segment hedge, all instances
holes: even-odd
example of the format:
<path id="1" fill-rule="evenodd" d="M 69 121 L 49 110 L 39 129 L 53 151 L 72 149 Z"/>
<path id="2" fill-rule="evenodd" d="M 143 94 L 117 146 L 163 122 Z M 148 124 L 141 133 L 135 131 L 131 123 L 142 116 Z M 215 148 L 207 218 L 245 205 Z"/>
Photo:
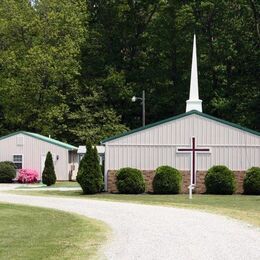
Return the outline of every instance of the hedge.
<path id="1" fill-rule="evenodd" d="M 137 169 L 131 168 L 122 168 L 116 173 L 117 179 L 116 184 L 119 192 L 125 194 L 137 194 L 144 193 L 145 189 L 145 183 L 144 178 L 141 171 Z"/>
<path id="2" fill-rule="evenodd" d="M 16 176 L 16 171 L 14 167 L 9 163 L 5 162 L 0 162 L 0 183 L 11 183 Z"/>
<path id="3" fill-rule="evenodd" d="M 225 166 L 221 165 L 217 165 L 210 168 L 207 173 L 205 177 L 205 179 L 206 193 L 213 194 L 224 194 L 222 195 L 229 194 L 233 194 L 235 190 L 235 176 L 233 172 Z"/>
<path id="4" fill-rule="evenodd" d="M 243 186 L 244 190 L 244 194 L 253 195 L 260 195 L 260 167 L 253 167 L 248 170 L 247 169 L 246 175 L 244 179 Z"/>
<path id="5" fill-rule="evenodd" d="M 177 194 L 180 192 L 181 188 L 182 176 L 180 172 L 176 169 L 172 167 L 168 166 L 161 166 L 156 169 L 156 173 L 154 178 L 153 181 L 153 187 L 154 193 L 159 194 Z"/>

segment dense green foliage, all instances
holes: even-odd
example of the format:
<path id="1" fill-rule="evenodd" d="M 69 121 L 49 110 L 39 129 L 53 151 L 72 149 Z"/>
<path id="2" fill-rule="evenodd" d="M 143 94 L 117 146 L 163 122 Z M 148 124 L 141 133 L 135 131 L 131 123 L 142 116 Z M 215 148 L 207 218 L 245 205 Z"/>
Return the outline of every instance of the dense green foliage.
<path id="1" fill-rule="evenodd" d="M 252 167 L 246 172 L 246 176 L 245 176 L 243 184 L 244 192 L 245 194 L 256 195 L 260 195 L 260 167 Z"/>
<path id="2" fill-rule="evenodd" d="M 55 184 L 56 180 L 56 176 L 54 167 L 53 160 L 51 152 L 48 152 L 46 157 L 44 169 L 42 175 L 42 183 L 47 185 L 48 186 Z"/>
<path id="3" fill-rule="evenodd" d="M 81 71 L 81 48 L 86 45 L 89 38 L 88 33 L 88 12 L 85 0 L 73 1 L 46 0 L 34 1 L 32 6 L 28 0 L 17 1 L 13 0 L 2 0 L 0 4 L 0 96 L 1 103 L 0 110 L 0 134 L 4 134 L 18 129 L 27 130 L 51 136 L 70 143 L 77 144 L 90 140 L 96 142 L 102 138 L 122 131 L 126 128 L 119 123 L 119 117 L 110 106 L 105 106 L 103 99 L 104 92 L 98 86 L 93 86 L 88 79 L 82 82 Z"/>
<path id="4" fill-rule="evenodd" d="M 0 162 L 0 183 L 11 183 L 14 178 L 16 177 L 16 171 L 14 167 L 8 162 Z"/>
<path id="5" fill-rule="evenodd" d="M 11 161 L 3 161 L 0 163 L 5 163 L 10 165 L 11 166 L 15 169 L 17 169 L 16 165 L 14 165 L 16 164 Z"/>
<path id="6" fill-rule="evenodd" d="M 0 8 L 0 134 L 4 134 L 20 129 L 36 132 L 76 144 L 88 141 L 93 143 L 129 128 L 134 128 L 141 125 L 141 107 L 138 103 L 131 103 L 131 97 L 135 95 L 140 96 L 143 88 L 146 92 L 146 119 L 148 124 L 185 111 L 185 101 L 188 97 L 193 33 L 197 33 L 200 95 L 203 100 L 204 112 L 260 131 L 260 93 L 258 71 L 260 56 L 259 6 L 256 0 L 202 0 L 198 1 L 162 0 L 117 0 L 111 1 L 89 0 L 68 1 L 50 0 L 40 0 L 29 1 L 1 0 Z"/>
<path id="7" fill-rule="evenodd" d="M 97 193 L 101 191 L 103 187 L 103 178 L 100 165 L 97 151 L 96 147 L 92 148 L 91 144 L 88 143 L 86 147 L 87 148 L 87 152 L 86 153 L 80 162 L 79 169 L 77 175 L 77 181 L 80 185 L 82 189 L 84 194 L 92 194 Z"/>
<path id="8" fill-rule="evenodd" d="M 156 173 L 154 178 L 153 181 L 153 187 L 154 193 L 159 194 L 177 194 L 180 192 L 181 188 L 182 175 L 181 174 L 178 170 L 172 167 L 168 166 L 161 166 L 156 169 Z"/>
<path id="9" fill-rule="evenodd" d="M 141 171 L 137 169 L 127 167 L 125 168 L 121 168 L 117 173 L 117 180 L 116 184 L 119 192 L 123 194 L 137 194 L 144 193 L 145 191 L 145 183 L 144 178 Z"/>
<path id="10" fill-rule="evenodd" d="M 228 194 L 232 194 L 235 190 L 235 186 L 236 186 L 234 173 L 229 169 L 226 166 L 218 165 L 210 168 L 207 173 L 205 177 L 205 179 L 206 193 L 213 194 L 221 194 L 225 195 Z"/>

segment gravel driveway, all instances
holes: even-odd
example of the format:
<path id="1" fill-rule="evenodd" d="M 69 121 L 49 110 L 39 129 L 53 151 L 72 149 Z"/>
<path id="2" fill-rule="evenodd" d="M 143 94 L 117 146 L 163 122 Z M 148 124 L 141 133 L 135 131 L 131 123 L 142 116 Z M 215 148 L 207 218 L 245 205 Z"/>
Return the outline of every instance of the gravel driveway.
<path id="1" fill-rule="evenodd" d="M 209 260 L 218 259 L 224 260 L 229 259 L 249 260 L 260 259 L 260 230 L 235 220 L 229 218 L 207 213 L 196 211 L 183 209 L 115 202 L 109 202 L 96 200 L 48 197 L 38 197 L 0 193 L 0 201 L 21 204 L 32 205 L 62 210 L 76 213 L 104 221 L 112 228 L 113 232 L 108 244 L 104 246 L 104 253 L 107 259 L 117 260 L 140 259 L 155 260 L 164 259 L 205 259 Z"/>

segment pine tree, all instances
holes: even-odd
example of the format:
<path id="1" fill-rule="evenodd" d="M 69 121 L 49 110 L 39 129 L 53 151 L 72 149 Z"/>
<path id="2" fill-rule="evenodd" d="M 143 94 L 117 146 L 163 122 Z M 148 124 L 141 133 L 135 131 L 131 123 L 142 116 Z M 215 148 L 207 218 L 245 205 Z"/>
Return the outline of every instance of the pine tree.
<path id="1" fill-rule="evenodd" d="M 101 191 L 103 184 L 103 178 L 101 170 L 99 163 L 98 155 L 96 147 L 92 148 L 91 144 L 87 144 L 87 151 L 80 163 L 78 172 L 77 177 L 77 181 L 80 185 L 82 188 L 84 194 L 93 194 Z"/>
<path id="2" fill-rule="evenodd" d="M 48 152 L 46 158 L 45 162 L 45 166 L 42 175 L 42 182 L 48 186 L 55 184 L 56 180 L 56 177 L 54 167 L 53 160 L 51 152 Z"/>

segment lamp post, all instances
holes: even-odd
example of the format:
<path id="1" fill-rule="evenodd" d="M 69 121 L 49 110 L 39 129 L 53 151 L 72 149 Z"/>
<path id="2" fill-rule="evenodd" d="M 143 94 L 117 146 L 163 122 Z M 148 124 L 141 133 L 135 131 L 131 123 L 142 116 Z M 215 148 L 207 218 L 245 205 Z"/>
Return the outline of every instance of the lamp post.
<path id="1" fill-rule="evenodd" d="M 133 96 L 131 100 L 133 101 L 131 102 L 136 102 L 137 100 L 141 100 L 142 102 L 142 122 L 144 127 L 145 125 L 145 92 L 143 89 L 142 93 L 142 97 L 139 97 Z"/>

